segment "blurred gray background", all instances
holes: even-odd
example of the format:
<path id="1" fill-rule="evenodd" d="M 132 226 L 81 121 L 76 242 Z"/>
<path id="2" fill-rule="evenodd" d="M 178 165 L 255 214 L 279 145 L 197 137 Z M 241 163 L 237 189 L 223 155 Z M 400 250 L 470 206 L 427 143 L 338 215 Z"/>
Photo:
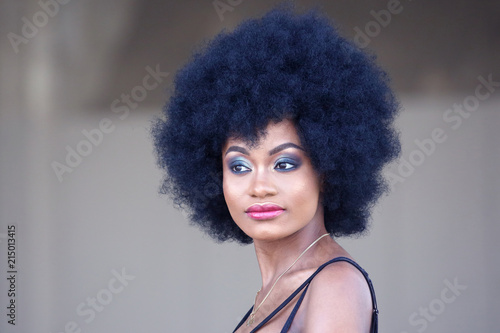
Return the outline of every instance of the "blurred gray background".
<path id="1" fill-rule="evenodd" d="M 279 1 L 254 0 L 186 1 L 131 0 L 85 1 L 53 0 L 27 1 L 1 0 L 0 5 L 0 195 L 0 332 L 230 332 L 252 304 L 255 291 L 260 287 L 260 277 L 252 246 L 216 244 L 187 222 L 182 213 L 175 210 L 167 197 L 157 195 L 162 172 L 157 169 L 148 132 L 151 119 L 159 113 L 169 94 L 175 73 L 189 58 L 191 51 L 223 29 L 229 30 L 246 18 L 261 16 Z M 401 1 L 338 1 L 296 1 L 298 10 L 320 7 L 336 22 L 342 33 L 378 55 L 380 65 L 388 71 L 403 107 L 397 122 L 403 143 L 402 159 L 386 169 L 394 189 L 374 208 L 371 232 L 367 237 L 339 240 L 372 276 L 380 305 L 380 332 L 497 332 L 500 325 L 500 265 L 499 254 L 500 182 L 497 173 L 500 166 L 500 1 L 405 0 Z M 16 225 L 16 326 L 7 323 L 7 226 Z"/>

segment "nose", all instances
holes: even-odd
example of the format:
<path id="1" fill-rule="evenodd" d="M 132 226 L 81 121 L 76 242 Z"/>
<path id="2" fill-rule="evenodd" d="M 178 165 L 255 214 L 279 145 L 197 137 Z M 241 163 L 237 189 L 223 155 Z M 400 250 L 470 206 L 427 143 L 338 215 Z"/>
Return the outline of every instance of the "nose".
<path id="1" fill-rule="evenodd" d="M 271 176 L 267 170 L 259 170 L 253 174 L 253 178 L 250 187 L 249 192 L 252 197 L 264 198 L 276 195 L 278 192 L 276 187 Z"/>

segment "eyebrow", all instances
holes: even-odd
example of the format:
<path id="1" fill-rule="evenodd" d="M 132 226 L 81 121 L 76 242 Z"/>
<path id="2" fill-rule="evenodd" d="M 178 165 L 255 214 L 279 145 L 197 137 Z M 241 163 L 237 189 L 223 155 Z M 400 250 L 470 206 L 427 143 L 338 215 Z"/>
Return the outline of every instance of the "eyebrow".
<path id="1" fill-rule="evenodd" d="M 288 142 L 277 146 L 269 151 L 269 156 L 271 156 L 285 149 L 290 148 L 294 148 L 299 149 L 305 151 L 303 148 L 293 143 L 289 142 Z M 234 151 L 235 152 L 239 152 L 246 155 L 250 155 L 247 149 L 244 148 L 239 146 L 230 146 L 226 151 L 224 156 L 225 156 L 230 152 Z"/>

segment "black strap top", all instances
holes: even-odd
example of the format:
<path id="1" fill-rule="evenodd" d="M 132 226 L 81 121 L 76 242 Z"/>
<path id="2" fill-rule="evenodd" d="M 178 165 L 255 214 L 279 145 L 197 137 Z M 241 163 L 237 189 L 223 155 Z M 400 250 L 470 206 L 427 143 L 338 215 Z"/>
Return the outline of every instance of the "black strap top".
<path id="1" fill-rule="evenodd" d="M 371 293 L 373 309 L 370 333 L 378 333 L 378 311 L 374 289 L 367 272 L 351 259 L 344 257 L 337 257 L 323 264 L 297 289 L 267 317 L 254 328 L 251 332 L 252 333 L 256 332 L 270 320 L 294 298 L 298 293 L 304 289 L 280 333 L 288 332 L 295 316 L 303 300 L 311 281 L 323 268 L 332 263 L 340 261 L 348 262 L 358 269 L 364 276 L 368 284 Z M 253 305 L 234 330 L 233 333 L 247 320 L 253 308 Z"/>

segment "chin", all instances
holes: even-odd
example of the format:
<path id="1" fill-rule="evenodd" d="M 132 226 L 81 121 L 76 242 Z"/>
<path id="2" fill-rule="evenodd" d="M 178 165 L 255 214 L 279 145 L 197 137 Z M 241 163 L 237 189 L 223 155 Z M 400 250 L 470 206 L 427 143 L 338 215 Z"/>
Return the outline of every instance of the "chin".
<path id="1" fill-rule="evenodd" d="M 279 225 L 269 225 L 270 220 L 266 222 L 262 221 L 256 222 L 262 224 L 257 226 L 253 226 L 250 231 L 247 228 L 247 231 L 243 230 L 245 233 L 255 241 L 276 241 L 290 236 L 299 231 L 297 230 L 292 230 L 282 225 L 278 226 Z"/>

